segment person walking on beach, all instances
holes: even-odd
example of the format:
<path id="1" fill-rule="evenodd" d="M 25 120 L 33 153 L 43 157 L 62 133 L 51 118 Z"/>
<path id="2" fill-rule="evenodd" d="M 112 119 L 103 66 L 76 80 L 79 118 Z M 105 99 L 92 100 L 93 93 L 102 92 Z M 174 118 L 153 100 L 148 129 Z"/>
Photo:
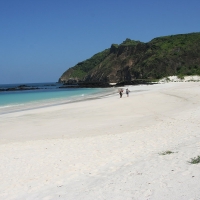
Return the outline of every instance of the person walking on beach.
<path id="1" fill-rule="evenodd" d="M 129 92 L 130 92 L 127 87 L 126 92 L 128 98 L 129 96 Z"/>
<path id="2" fill-rule="evenodd" d="M 123 89 L 121 89 L 119 90 L 120 98 L 122 98 L 123 93 Z"/>

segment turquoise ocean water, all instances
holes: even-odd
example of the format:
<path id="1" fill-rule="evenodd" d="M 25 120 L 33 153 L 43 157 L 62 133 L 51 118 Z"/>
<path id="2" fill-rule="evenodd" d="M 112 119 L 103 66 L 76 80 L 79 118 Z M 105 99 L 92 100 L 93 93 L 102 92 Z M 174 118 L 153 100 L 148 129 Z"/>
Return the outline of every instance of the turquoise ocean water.
<path id="1" fill-rule="evenodd" d="M 112 88 L 58 88 L 63 84 L 55 83 L 32 83 L 34 84 L 28 83 L 22 84 L 8 84 L 0 85 L 0 89 L 10 88 L 14 88 L 20 85 L 25 85 L 31 87 L 36 87 L 41 89 L 33 90 L 6 91 L 0 92 L 0 114 L 3 114 L 22 110 L 31 109 L 42 107 L 57 105 L 62 104 L 69 103 L 74 101 L 85 100 L 92 98 L 96 98 L 111 94 L 116 90 Z"/>

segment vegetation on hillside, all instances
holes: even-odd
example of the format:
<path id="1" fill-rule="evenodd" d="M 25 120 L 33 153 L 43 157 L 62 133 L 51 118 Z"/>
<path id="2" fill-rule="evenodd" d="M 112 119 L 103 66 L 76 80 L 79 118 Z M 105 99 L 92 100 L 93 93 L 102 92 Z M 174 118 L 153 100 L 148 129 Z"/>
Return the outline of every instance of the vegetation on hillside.
<path id="1" fill-rule="evenodd" d="M 128 38 L 119 45 L 121 46 L 134 46 L 138 44 L 139 43 L 141 42 L 139 41 L 132 40 Z"/>
<path id="2" fill-rule="evenodd" d="M 110 48 L 96 54 L 89 59 L 79 63 L 65 72 L 60 79 L 62 81 L 66 81 L 72 78 L 85 81 L 103 81 L 112 82 L 129 81 L 137 79 L 157 79 L 171 75 L 177 75 L 180 77 L 186 75 L 200 75 L 200 33 L 192 33 L 188 34 L 183 34 L 167 36 L 155 38 L 148 43 L 132 40 L 128 38 L 120 44 L 112 44 Z"/>
<path id="3" fill-rule="evenodd" d="M 75 78 L 82 79 L 88 72 L 94 68 L 94 66 L 96 66 L 102 62 L 103 62 L 107 55 L 108 55 L 109 51 L 107 48 L 106 50 L 105 50 L 101 52 L 96 54 L 89 59 L 86 60 L 82 62 L 80 62 L 75 66 L 72 68 L 70 68 L 70 73 L 71 71 L 70 76 L 71 78 Z M 65 74 L 64 72 L 63 76 Z M 66 73 L 68 72 L 67 70 Z"/>

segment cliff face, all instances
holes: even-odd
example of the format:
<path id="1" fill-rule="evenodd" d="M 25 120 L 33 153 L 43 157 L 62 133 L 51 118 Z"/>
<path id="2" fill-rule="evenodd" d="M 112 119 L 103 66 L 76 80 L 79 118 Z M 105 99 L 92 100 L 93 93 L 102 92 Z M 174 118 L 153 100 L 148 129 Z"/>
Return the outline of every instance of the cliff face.
<path id="1" fill-rule="evenodd" d="M 110 48 L 96 54 L 91 58 L 79 63 L 75 66 L 65 71 L 58 81 L 62 82 L 74 83 L 82 81 L 85 82 L 113 82 L 117 83 L 122 82 L 130 82 L 139 79 L 156 79 L 171 75 L 191 75 L 196 74 L 200 75 L 200 33 L 192 33 L 190 34 L 184 34 L 162 37 L 156 38 L 147 43 L 126 39 L 121 45 L 112 44 Z"/>

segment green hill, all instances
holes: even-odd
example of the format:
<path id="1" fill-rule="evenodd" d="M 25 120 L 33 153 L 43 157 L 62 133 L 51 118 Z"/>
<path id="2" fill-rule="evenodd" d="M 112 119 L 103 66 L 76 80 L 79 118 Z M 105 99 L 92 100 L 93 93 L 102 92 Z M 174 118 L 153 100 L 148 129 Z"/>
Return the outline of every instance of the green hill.
<path id="1" fill-rule="evenodd" d="M 188 75 L 200 75 L 200 33 L 192 33 L 188 34 L 181 34 L 155 38 L 147 43 L 127 39 L 121 44 L 112 44 L 110 48 L 96 54 L 89 59 L 79 63 L 73 67 L 65 71 L 59 79 L 60 82 L 117 82 L 115 83 L 124 82 L 130 82 L 136 80 L 158 79 L 164 77 L 171 75 L 177 75 L 181 76 Z"/>

